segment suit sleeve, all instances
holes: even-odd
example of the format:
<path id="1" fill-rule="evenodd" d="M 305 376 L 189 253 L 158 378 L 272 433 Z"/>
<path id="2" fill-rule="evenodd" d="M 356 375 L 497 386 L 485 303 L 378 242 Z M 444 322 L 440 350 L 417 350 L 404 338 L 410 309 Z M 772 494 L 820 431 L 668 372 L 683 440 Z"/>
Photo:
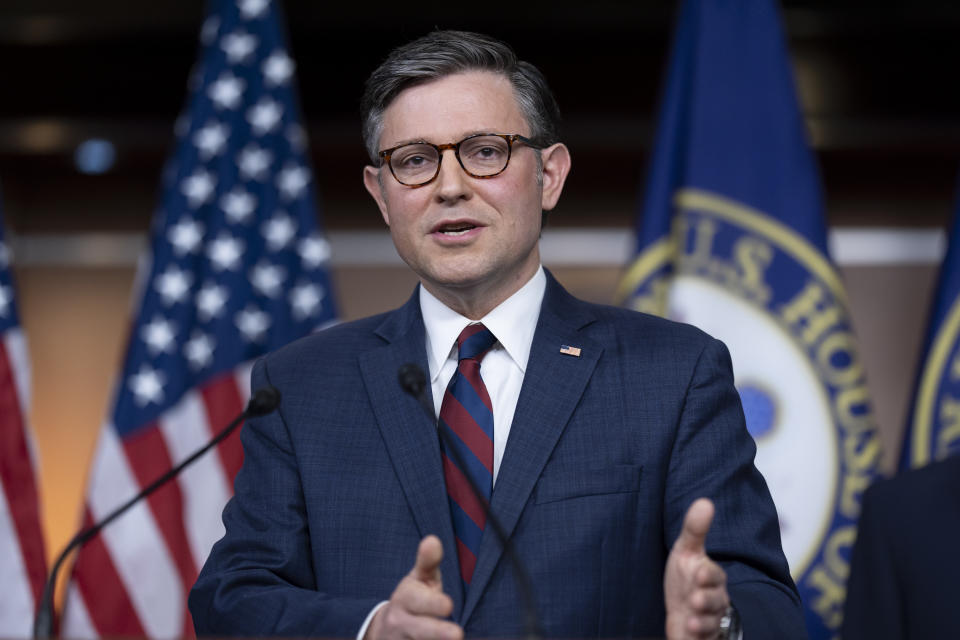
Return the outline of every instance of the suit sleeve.
<path id="1" fill-rule="evenodd" d="M 687 389 L 671 457 L 664 500 L 665 538 L 671 544 L 679 534 L 687 508 L 699 497 L 709 497 L 716 506 L 715 517 L 706 541 L 707 553 L 726 570 L 729 595 L 741 618 L 745 638 L 807 638 L 798 595 L 781 548 L 778 517 L 764 479 L 754 465 L 756 447 L 746 428 L 738 393 L 734 387 L 731 362 L 726 346 L 710 338 L 696 364 Z"/>
<path id="2" fill-rule="evenodd" d="M 299 470 L 285 422 L 282 402 L 280 408 L 267 416 L 249 420 L 242 429 L 244 463 L 235 480 L 235 493 L 223 512 L 225 535 L 214 547 L 189 597 L 189 606 L 198 635 L 249 636 L 354 637 L 379 598 L 361 599 L 336 597 L 316 591 L 307 520 Z M 253 369 L 252 384 L 254 390 L 269 383 L 266 367 L 262 359 Z"/>

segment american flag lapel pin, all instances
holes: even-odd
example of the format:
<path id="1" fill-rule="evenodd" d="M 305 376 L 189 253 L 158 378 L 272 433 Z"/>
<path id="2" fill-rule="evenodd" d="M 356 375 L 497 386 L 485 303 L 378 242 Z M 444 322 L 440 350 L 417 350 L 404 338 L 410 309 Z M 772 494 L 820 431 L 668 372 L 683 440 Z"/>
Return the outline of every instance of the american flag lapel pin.
<path id="1" fill-rule="evenodd" d="M 566 355 L 576 357 L 580 357 L 581 353 L 581 348 L 567 345 L 561 345 L 560 349 L 560 353 Z"/>

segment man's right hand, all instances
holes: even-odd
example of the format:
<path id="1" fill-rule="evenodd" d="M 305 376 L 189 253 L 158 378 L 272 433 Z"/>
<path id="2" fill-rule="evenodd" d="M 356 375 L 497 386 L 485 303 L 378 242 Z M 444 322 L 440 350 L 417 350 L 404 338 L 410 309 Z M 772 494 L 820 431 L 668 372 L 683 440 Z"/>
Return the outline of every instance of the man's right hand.
<path id="1" fill-rule="evenodd" d="M 436 536 L 428 535 L 419 544 L 415 564 L 410 573 L 402 579 L 386 604 L 376 612 L 367 629 L 364 640 L 424 639 L 431 638 L 442 640 L 462 640 L 464 634 L 460 626 L 446 619 L 452 613 L 453 603 L 450 597 L 443 592 L 439 566 L 443 556 L 442 544 Z"/>

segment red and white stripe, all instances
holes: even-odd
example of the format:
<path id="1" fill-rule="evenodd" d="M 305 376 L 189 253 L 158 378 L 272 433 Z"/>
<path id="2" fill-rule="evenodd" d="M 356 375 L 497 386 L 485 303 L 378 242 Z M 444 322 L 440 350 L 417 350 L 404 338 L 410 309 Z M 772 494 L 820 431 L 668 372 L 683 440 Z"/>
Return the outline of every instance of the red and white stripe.
<path id="1" fill-rule="evenodd" d="M 78 552 L 64 608 L 62 636 L 78 639 L 120 635 L 166 638 L 193 636 L 192 622 L 186 608 L 186 597 L 212 546 L 223 534 L 221 512 L 232 493 L 233 477 L 243 460 L 239 436 L 237 432 L 185 470 L 181 475 L 115 521 Z M 85 525 L 101 518 L 208 441 L 242 411 L 249 396 L 250 365 L 245 365 L 188 393 L 157 421 L 120 440 L 112 424 L 104 425 L 95 454 L 84 516 Z"/>
<path id="2" fill-rule="evenodd" d="M 4 333 L 0 342 L 0 638 L 30 637 L 36 601 L 40 599 L 46 575 L 46 564 L 41 521 L 37 477 L 37 458 L 26 420 L 30 394 L 30 373 L 25 338 L 20 328 L 13 328 Z"/>

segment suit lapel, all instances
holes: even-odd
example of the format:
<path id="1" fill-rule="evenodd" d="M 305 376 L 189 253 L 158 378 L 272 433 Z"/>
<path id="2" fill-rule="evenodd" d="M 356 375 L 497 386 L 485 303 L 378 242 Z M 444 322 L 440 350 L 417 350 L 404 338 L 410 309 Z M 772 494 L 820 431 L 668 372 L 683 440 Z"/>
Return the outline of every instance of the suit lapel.
<path id="1" fill-rule="evenodd" d="M 438 435 L 416 400 L 403 391 L 398 382 L 398 368 L 405 363 L 417 363 L 425 372 L 429 371 L 426 360 L 425 333 L 419 306 L 417 290 L 406 305 L 388 316 L 375 332 L 388 343 L 381 347 L 361 354 L 359 362 L 364 382 L 387 450 L 421 537 L 431 534 L 437 535 L 443 544 L 444 556 L 441 566 L 445 592 L 454 600 L 454 620 L 459 615 L 463 601 L 463 594 L 456 553 L 456 548 L 442 471 Z M 432 394 L 427 393 L 428 400 L 432 405 Z"/>
<path id="2" fill-rule="evenodd" d="M 548 283 L 507 445 L 491 499 L 491 510 L 504 527 L 507 537 L 511 536 L 541 472 L 580 399 L 603 350 L 599 344 L 580 334 L 579 330 L 595 320 L 583 304 L 568 294 L 547 271 Z M 492 529 L 488 526 L 483 535 L 477 563 L 460 620 L 465 625 L 482 595 L 504 550 Z M 560 353 L 563 345 L 580 347 L 580 357 Z"/>

